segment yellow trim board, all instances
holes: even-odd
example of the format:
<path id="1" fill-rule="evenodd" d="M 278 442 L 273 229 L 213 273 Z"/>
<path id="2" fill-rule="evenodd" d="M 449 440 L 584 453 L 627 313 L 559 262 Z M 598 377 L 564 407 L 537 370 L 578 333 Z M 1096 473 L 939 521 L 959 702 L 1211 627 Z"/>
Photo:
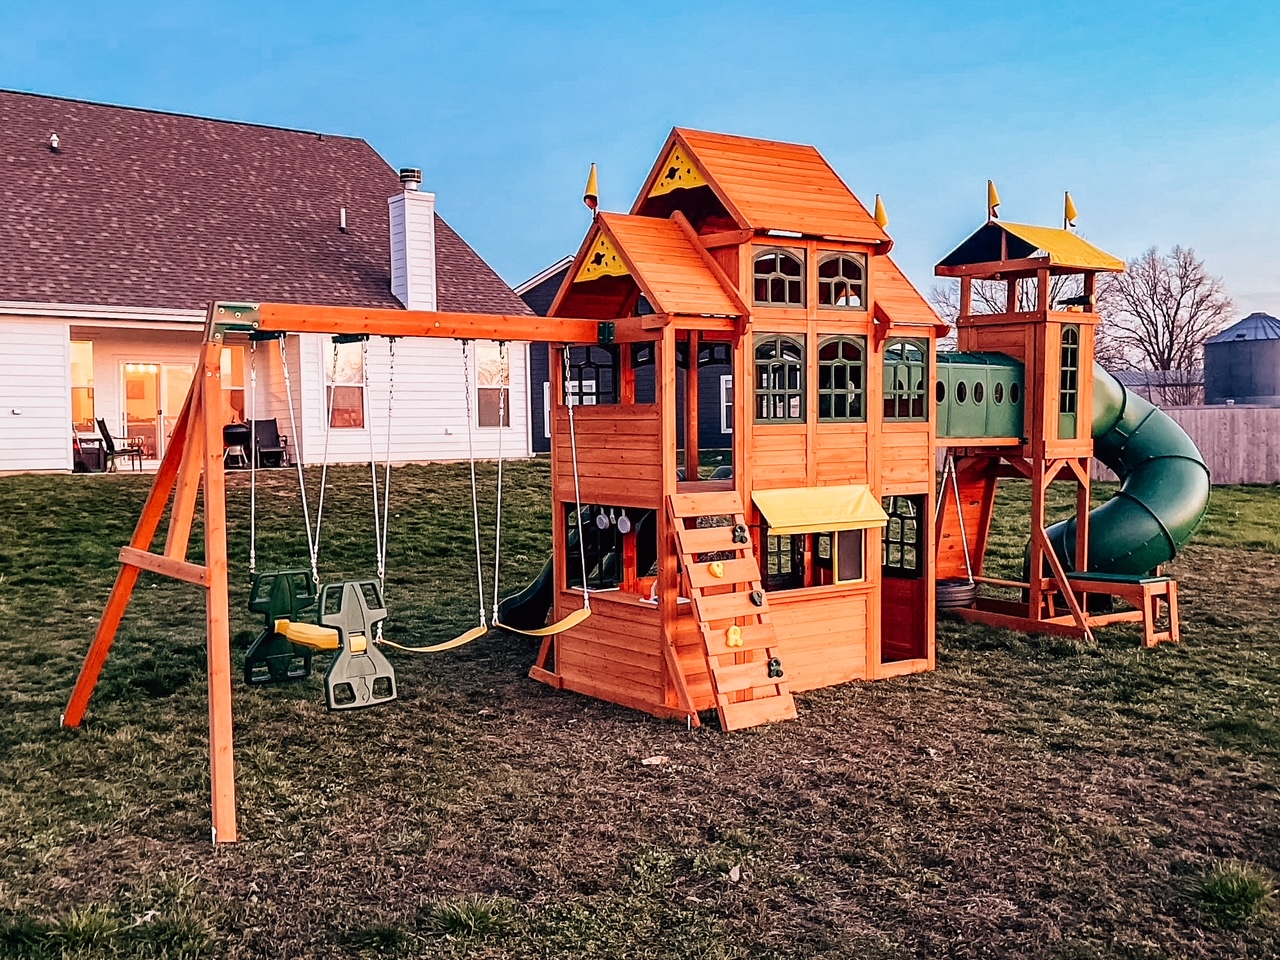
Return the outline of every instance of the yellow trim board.
<path id="1" fill-rule="evenodd" d="M 886 526 L 889 518 L 867 485 L 835 485 L 753 491 L 752 498 L 767 521 L 770 535 L 785 535 L 828 532 Z"/>
<path id="2" fill-rule="evenodd" d="M 693 162 L 686 157 L 679 144 L 674 144 L 661 168 L 661 172 L 647 196 L 651 197 L 669 193 L 677 189 L 687 189 L 708 184 L 706 180 Z"/>
<path id="3" fill-rule="evenodd" d="M 627 276 L 630 272 L 607 235 L 602 230 L 596 237 L 575 278 L 575 282 L 589 281 L 604 276 Z"/>

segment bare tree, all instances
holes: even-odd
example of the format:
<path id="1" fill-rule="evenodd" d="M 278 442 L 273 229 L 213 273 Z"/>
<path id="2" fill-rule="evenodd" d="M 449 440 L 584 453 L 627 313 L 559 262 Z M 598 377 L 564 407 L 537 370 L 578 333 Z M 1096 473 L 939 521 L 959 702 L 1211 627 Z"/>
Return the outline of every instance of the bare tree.
<path id="1" fill-rule="evenodd" d="M 1227 325 L 1234 307 L 1219 277 L 1211 277 L 1192 249 L 1175 246 L 1168 255 L 1161 255 L 1155 246 L 1128 262 L 1125 274 L 1105 275 L 1099 285 L 1099 308 L 1103 321 L 1098 330 L 1099 349 L 1119 353 L 1136 366 L 1162 372 L 1160 390 L 1165 403 L 1186 404 L 1196 401 L 1201 383 L 1204 341 Z"/>

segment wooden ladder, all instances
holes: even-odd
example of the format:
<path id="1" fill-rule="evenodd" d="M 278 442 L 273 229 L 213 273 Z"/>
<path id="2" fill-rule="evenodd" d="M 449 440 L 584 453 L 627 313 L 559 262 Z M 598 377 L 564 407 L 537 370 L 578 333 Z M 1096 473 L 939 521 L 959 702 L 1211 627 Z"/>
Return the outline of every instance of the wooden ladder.
<path id="1" fill-rule="evenodd" d="M 741 729 L 796 717 L 795 703 L 781 672 L 776 652 L 777 639 L 740 497 L 735 490 L 670 495 L 668 505 L 682 566 L 682 578 L 700 627 L 712 689 L 723 730 Z M 721 525 L 699 524 L 705 517 Z M 711 561 L 705 554 L 723 558 Z"/>

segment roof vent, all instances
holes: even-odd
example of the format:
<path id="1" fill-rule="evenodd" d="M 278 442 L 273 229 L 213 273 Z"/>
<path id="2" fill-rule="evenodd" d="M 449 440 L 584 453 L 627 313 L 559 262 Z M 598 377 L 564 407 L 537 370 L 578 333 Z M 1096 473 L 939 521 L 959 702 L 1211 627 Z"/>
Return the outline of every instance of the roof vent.
<path id="1" fill-rule="evenodd" d="M 60 140 L 56 132 L 50 134 L 49 143 L 50 150 L 55 153 L 59 151 Z"/>
<path id="2" fill-rule="evenodd" d="M 421 169 L 415 168 L 400 168 L 399 174 L 399 178 L 405 191 L 417 191 L 422 181 L 422 173 Z"/>

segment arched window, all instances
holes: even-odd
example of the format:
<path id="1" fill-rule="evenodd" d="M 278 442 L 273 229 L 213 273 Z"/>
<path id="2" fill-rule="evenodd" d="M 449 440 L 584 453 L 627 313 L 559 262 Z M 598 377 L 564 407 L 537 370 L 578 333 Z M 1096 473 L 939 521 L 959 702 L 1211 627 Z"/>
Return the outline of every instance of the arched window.
<path id="1" fill-rule="evenodd" d="M 757 255 L 754 261 L 754 299 L 756 303 L 789 306 L 804 306 L 804 266 L 802 260 L 793 254 L 776 250 Z"/>
<path id="2" fill-rule="evenodd" d="M 925 401 L 925 393 L 928 376 L 927 355 L 927 341 L 903 339 L 888 339 L 884 354 L 884 420 L 927 420 L 928 411 Z"/>
<path id="3" fill-rule="evenodd" d="M 1079 328 L 1074 325 L 1066 325 L 1062 329 L 1059 413 L 1059 439 L 1075 439 L 1077 435 L 1078 376 L 1079 370 Z"/>
<path id="4" fill-rule="evenodd" d="M 851 309 L 865 309 L 865 259 L 859 256 L 843 254 L 833 254 L 822 258 L 818 268 L 818 304 L 822 306 Z"/>
<path id="5" fill-rule="evenodd" d="M 821 341 L 819 349 L 818 374 L 818 420 L 823 421 L 861 421 L 865 419 L 864 396 L 865 356 L 865 342 L 863 338 L 833 337 Z"/>
<path id="6" fill-rule="evenodd" d="M 779 335 L 764 335 L 757 338 L 755 344 L 755 418 L 757 422 L 795 422 L 804 420 L 804 350 L 801 342 L 793 338 Z"/>

